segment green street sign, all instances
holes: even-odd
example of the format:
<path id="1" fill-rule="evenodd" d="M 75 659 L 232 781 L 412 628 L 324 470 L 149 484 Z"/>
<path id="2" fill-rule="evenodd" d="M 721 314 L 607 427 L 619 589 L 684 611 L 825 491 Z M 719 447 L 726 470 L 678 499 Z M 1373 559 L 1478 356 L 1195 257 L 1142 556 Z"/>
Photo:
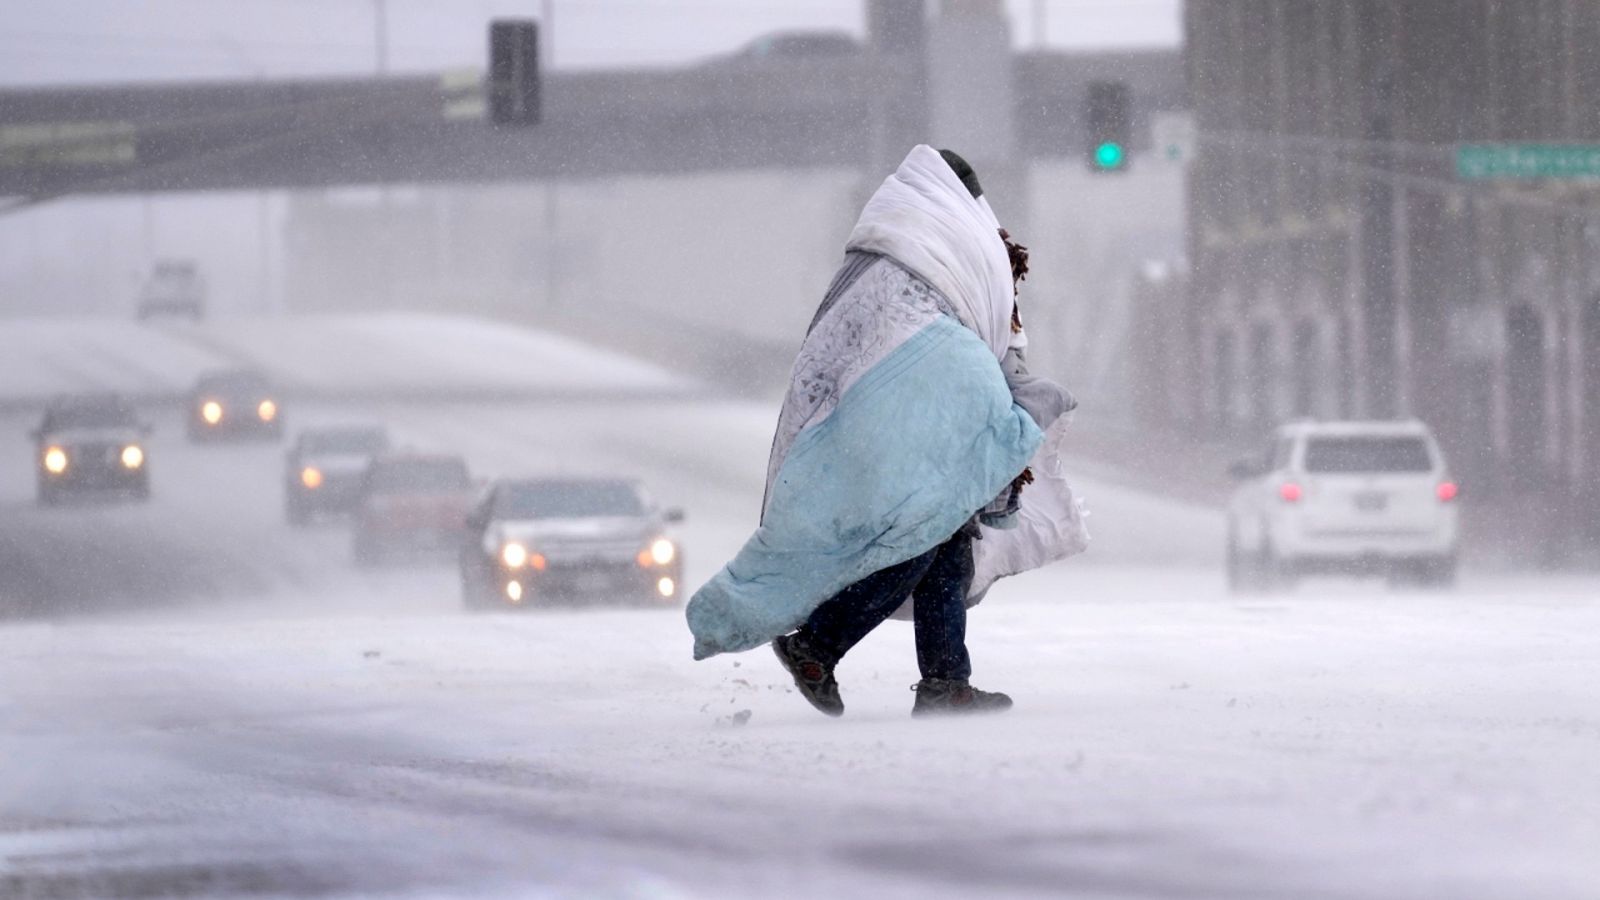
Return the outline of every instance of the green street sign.
<path id="1" fill-rule="evenodd" d="M 1457 176 L 1465 180 L 1584 179 L 1600 179 L 1600 144 L 1547 144 L 1516 143 L 1512 144 L 1465 144 L 1458 146 L 1456 156 Z"/>

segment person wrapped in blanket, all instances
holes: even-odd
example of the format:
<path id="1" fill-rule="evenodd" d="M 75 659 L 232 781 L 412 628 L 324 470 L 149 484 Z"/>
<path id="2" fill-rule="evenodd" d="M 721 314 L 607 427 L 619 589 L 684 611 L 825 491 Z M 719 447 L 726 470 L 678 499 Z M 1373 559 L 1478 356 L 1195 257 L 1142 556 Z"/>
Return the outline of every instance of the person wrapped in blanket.
<path id="1" fill-rule="evenodd" d="M 913 715 L 999 711 L 1011 707 L 1009 696 L 972 687 L 965 614 L 996 579 L 1083 550 L 1076 505 L 1059 473 L 1057 438 L 1076 402 L 1063 387 L 1027 371 L 1026 338 L 1014 298 L 1027 269 L 1027 251 L 999 226 L 971 166 L 956 153 L 918 146 L 867 203 L 796 361 L 772 451 L 761 526 L 733 561 L 692 597 L 686 612 L 699 658 L 769 643 L 803 697 L 825 715 L 842 715 L 844 706 L 833 671 L 848 651 L 903 606 L 911 607 L 921 679 L 914 687 Z M 1035 463 L 1050 469 L 1029 514 Z M 976 544 L 996 546 L 980 581 Z"/>

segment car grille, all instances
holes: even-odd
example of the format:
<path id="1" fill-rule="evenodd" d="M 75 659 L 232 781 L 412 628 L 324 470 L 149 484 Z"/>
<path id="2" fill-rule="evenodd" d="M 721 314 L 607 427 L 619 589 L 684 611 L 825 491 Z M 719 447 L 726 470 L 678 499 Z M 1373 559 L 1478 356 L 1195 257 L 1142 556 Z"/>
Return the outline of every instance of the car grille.
<path id="1" fill-rule="evenodd" d="M 554 594 L 593 594 L 610 592 L 642 590 L 648 582 L 642 571 L 633 563 L 597 562 L 560 564 L 553 563 L 537 578 L 538 590 Z"/>
<path id="2" fill-rule="evenodd" d="M 550 545 L 540 550 L 552 566 L 580 566 L 590 568 L 601 568 L 613 566 L 623 569 L 631 568 L 641 547 L 639 542 L 631 540 L 626 542 L 592 542 Z"/>
<path id="3" fill-rule="evenodd" d="M 66 448 L 69 460 L 69 475 L 75 470 L 83 474 L 108 474 L 122 471 L 121 458 L 123 444 L 98 442 L 96 443 L 71 446 Z"/>

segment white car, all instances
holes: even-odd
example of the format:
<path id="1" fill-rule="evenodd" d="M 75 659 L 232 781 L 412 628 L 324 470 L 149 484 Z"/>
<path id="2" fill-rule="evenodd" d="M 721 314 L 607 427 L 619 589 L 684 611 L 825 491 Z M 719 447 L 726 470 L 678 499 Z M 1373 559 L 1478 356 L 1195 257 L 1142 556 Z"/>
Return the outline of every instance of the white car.
<path id="1" fill-rule="evenodd" d="M 1240 482 L 1228 505 L 1227 567 L 1230 589 L 1257 590 L 1292 584 L 1299 575 L 1323 572 L 1382 573 L 1394 580 L 1446 587 L 1454 582 L 1457 564 L 1459 489 L 1429 428 L 1419 421 L 1388 422 L 1306 422 L 1282 426 L 1264 455 L 1236 463 L 1230 471 Z"/>

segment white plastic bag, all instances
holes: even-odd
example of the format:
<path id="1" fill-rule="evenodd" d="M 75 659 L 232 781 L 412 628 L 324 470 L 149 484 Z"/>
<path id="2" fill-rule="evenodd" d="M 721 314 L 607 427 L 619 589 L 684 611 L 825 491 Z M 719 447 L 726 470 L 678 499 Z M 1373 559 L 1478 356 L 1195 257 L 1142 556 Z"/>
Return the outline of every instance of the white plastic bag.
<path id="1" fill-rule="evenodd" d="M 1035 481 L 1023 488 L 1016 526 L 1006 529 L 982 528 L 982 540 L 973 542 L 975 575 L 968 599 L 968 606 L 976 605 L 998 579 L 1037 568 L 1085 552 L 1091 538 L 1086 525 L 1087 510 L 1067 480 L 1062 450 L 1071 416 L 1063 416 L 1046 432 L 1044 441 L 1030 463 Z"/>

